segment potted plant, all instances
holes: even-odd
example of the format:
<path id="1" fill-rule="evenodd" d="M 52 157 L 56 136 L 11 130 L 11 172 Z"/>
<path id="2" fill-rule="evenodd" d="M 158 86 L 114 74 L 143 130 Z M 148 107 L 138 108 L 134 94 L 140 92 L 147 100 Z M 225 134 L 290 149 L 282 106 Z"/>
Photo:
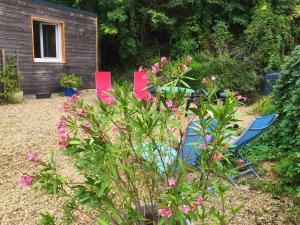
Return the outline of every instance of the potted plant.
<path id="1" fill-rule="evenodd" d="M 79 77 L 74 74 L 70 74 L 68 75 L 64 75 L 60 80 L 60 86 L 64 88 L 64 92 L 65 96 L 69 96 L 70 97 L 75 94 L 77 93 L 77 89 L 81 86 L 82 82 L 80 77 Z"/>
<path id="2" fill-rule="evenodd" d="M 75 94 L 63 104 L 63 115 L 56 127 L 59 134 L 62 153 L 66 154 L 80 175 L 76 179 L 59 174 L 54 157 L 48 162 L 43 162 L 39 159 L 33 160 L 40 163 L 41 169 L 32 175 L 23 175 L 20 179 L 20 184 L 24 186 L 32 185 L 34 189 L 56 196 L 63 201 L 64 214 L 61 218 L 48 213 L 42 214 L 41 221 L 52 221 L 48 224 L 76 222 L 82 211 L 90 219 L 89 223 L 125 225 L 136 224 L 140 225 L 153 224 L 190 224 L 189 221 L 198 221 L 202 224 L 209 222 L 220 224 L 226 224 L 226 204 L 224 179 L 228 170 L 226 165 L 221 163 L 230 154 L 226 150 L 228 145 L 226 141 L 231 132 L 229 124 L 234 121 L 235 106 L 237 102 L 231 94 L 224 102 L 215 100 L 217 82 L 210 78 L 206 85 L 206 96 L 201 97 L 199 107 L 193 109 L 194 116 L 201 119 L 196 122 L 195 132 L 204 139 L 205 143 L 195 143 L 195 150 L 200 156 L 197 164 L 202 166 L 200 170 L 187 165 L 181 155 L 184 144 L 186 125 L 184 117 L 184 109 L 185 97 L 180 93 L 166 94 L 158 92 L 156 98 L 140 100 L 131 93 L 132 85 L 114 86 L 115 105 L 108 105 L 100 101 L 97 107 L 87 104 Z M 213 186 L 216 193 L 215 197 L 221 201 L 214 205 L 209 205 L 210 199 L 213 195 L 208 186 Z M 209 129 L 212 120 L 218 120 L 215 129 Z M 157 111 L 155 106 L 160 103 L 164 106 L 164 110 Z M 213 134 L 213 141 L 208 143 Z M 230 212 L 238 212 L 236 208 Z"/>
<path id="3" fill-rule="evenodd" d="M 17 69 L 16 60 L 14 57 L 10 57 L 12 58 L 9 58 L 4 68 L 3 72 L 0 73 L 0 80 L 3 84 L 4 88 L 4 92 L 0 94 L 1 97 L 3 97 L 12 103 L 18 103 L 22 102 L 23 98 L 23 91 L 21 91 L 20 86 L 21 77 L 18 73 Z"/>

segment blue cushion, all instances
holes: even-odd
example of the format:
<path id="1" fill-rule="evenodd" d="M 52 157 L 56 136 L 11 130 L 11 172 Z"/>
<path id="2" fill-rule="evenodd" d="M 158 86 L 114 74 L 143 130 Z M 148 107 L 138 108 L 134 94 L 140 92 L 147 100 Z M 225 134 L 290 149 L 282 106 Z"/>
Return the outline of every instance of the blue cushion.
<path id="1" fill-rule="evenodd" d="M 198 125 L 199 121 L 191 121 L 189 125 L 186 132 L 185 142 L 182 149 L 181 155 L 181 159 L 186 163 L 193 166 L 196 166 L 197 164 L 198 159 L 200 155 L 199 152 L 199 145 L 201 144 L 205 144 L 205 136 L 204 138 L 203 133 L 201 130 L 200 126 Z M 213 130 L 216 126 L 216 120 L 212 120 L 205 133 L 209 135 L 210 135 L 212 128 Z M 208 141 L 209 144 L 213 139 L 212 135 Z"/>
<path id="2" fill-rule="evenodd" d="M 240 137 L 234 144 L 236 146 L 233 148 L 239 148 L 243 145 L 247 144 L 250 141 L 263 133 L 265 129 L 266 129 L 276 120 L 277 116 L 276 114 L 272 114 L 272 115 L 263 116 L 261 117 L 257 117 L 250 125 Z"/>
<path id="3" fill-rule="evenodd" d="M 151 142 L 145 142 L 140 147 L 138 146 L 134 146 L 135 150 L 139 151 L 143 158 L 147 160 L 147 161 L 151 161 L 156 162 L 157 167 L 160 173 L 164 173 L 165 169 L 161 160 L 161 159 L 162 158 L 165 163 L 166 166 L 169 166 L 173 161 L 177 155 L 177 151 L 173 148 L 164 144 L 160 143 L 156 143 L 157 145 L 158 146 L 154 146 Z M 158 154 L 160 150 L 160 153 L 162 157 Z"/>

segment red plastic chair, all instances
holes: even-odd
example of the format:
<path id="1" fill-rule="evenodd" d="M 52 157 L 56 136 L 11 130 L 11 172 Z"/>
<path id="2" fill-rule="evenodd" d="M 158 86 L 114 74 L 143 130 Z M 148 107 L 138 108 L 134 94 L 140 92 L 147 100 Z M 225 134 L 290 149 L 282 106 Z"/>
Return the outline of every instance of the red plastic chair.
<path id="1" fill-rule="evenodd" d="M 106 93 L 112 93 L 113 91 L 111 83 L 111 72 L 96 72 L 95 76 L 96 82 L 96 89 L 97 95 L 101 101 L 105 103 L 106 104 L 112 104 L 116 101 L 115 100 L 112 96 L 110 96 Z"/>
<path id="2" fill-rule="evenodd" d="M 147 73 L 145 72 L 134 72 L 134 94 L 137 99 L 140 100 L 150 101 L 151 97 L 149 92 L 148 91 L 148 87 L 149 77 Z"/>

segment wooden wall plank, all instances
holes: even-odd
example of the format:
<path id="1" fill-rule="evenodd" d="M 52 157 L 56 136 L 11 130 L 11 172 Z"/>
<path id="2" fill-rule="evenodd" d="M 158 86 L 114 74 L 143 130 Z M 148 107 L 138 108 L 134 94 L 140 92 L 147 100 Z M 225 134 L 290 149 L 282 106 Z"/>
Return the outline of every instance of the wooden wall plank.
<path id="1" fill-rule="evenodd" d="M 96 17 L 91 16 L 80 13 L 76 13 L 37 4 L 33 4 L 25 0 L 0 0 L 0 48 L 5 48 L 8 56 L 13 56 L 18 48 L 19 59 L 19 70 L 23 78 L 21 86 L 22 90 L 26 93 L 35 93 L 42 88 L 47 88 L 51 91 L 56 91 L 60 90 L 58 81 L 63 74 L 72 73 L 79 74 L 84 82 L 83 88 L 90 88 L 94 87 L 94 73 L 97 68 L 97 53 L 96 49 L 97 41 L 96 33 L 97 25 Z M 34 63 L 33 59 L 32 38 L 32 32 L 31 17 L 33 16 L 42 17 L 46 19 L 51 18 L 56 20 L 60 20 L 64 22 L 65 32 L 65 63 Z"/>

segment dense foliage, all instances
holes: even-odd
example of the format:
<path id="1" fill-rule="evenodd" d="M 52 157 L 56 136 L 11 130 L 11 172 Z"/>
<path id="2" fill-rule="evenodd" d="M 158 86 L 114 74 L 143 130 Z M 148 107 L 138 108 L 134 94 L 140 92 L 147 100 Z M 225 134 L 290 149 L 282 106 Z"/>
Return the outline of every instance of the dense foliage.
<path id="1" fill-rule="evenodd" d="M 16 60 L 15 58 L 9 58 L 6 63 L 4 68 L 3 72 L 0 73 L 0 82 L 2 82 L 4 86 L 4 92 L 0 94 L 1 97 L 8 98 L 14 93 L 20 91 L 20 85 L 21 77 L 18 73 L 17 69 Z"/>
<path id="2" fill-rule="evenodd" d="M 300 115 L 300 45 L 295 48 L 290 59 L 284 64 L 279 81 L 277 83 L 274 93 L 274 98 L 278 108 L 278 112 L 280 116 L 280 120 L 272 134 L 277 138 L 273 140 L 275 146 L 279 146 L 282 151 L 286 152 L 287 157 L 282 161 L 278 168 L 281 173 L 285 175 L 284 179 L 286 182 L 299 188 L 300 186 Z"/>
<path id="3" fill-rule="evenodd" d="M 279 120 L 266 136 L 265 136 L 258 142 L 251 146 L 252 155 L 257 159 L 263 160 L 266 159 L 275 159 L 278 161 L 276 167 L 277 172 L 279 173 L 282 179 L 280 184 L 287 185 L 300 193 L 300 125 L 300 56 L 300 46 L 297 46 L 291 55 L 288 61 L 284 64 L 280 73 L 280 78 L 275 87 L 273 95 L 274 101 L 275 101 L 276 111 L 279 115 Z M 257 105 L 260 110 L 274 110 L 274 106 L 270 98 L 265 98 L 261 103 Z"/>
<path id="4" fill-rule="evenodd" d="M 167 55 L 173 57 L 190 54 L 194 56 L 205 50 L 214 53 L 219 52 L 233 45 L 243 48 L 245 54 L 252 57 L 253 65 L 260 71 L 278 69 L 285 55 L 289 53 L 295 44 L 299 42 L 299 17 L 300 13 L 298 0 L 280 0 L 238 1 L 206 0 L 202 1 L 182 0 L 165 0 L 161 1 L 153 0 L 140 1 L 134 0 L 53 0 L 51 1 L 94 12 L 99 15 L 99 31 L 101 47 L 101 66 L 108 69 L 132 66 L 158 55 Z"/>
<path id="5" fill-rule="evenodd" d="M 278 112 L 277 111 L 274 101 L 272 96 L 271 95 L 269 96 L 265 96 L 263 97 L 254 104 L 252 109 L 250 113 L 254 114 L 263 115 L 268 115 L 274 113 Z"/>

